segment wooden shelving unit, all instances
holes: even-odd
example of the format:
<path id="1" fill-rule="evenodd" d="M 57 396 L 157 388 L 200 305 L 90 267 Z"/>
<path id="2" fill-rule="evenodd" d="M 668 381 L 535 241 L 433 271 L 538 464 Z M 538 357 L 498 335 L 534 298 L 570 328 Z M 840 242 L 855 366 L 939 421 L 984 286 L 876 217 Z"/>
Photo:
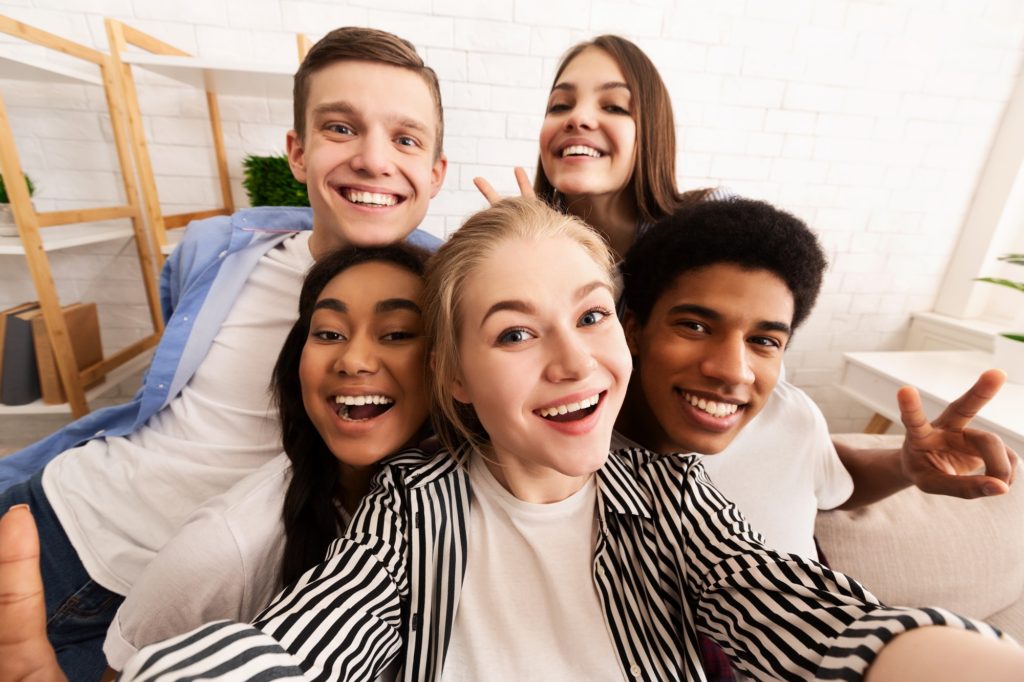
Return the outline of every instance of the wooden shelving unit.
<path id="1" fill-rule="evenodd" d="M 57 366 L 68 400 L 65 406 L 44 406 L 40 403 L 23 406 L 0 406 L 0 414 L 69 411 L 77 418 L 89 412 L 88 400 L 111 386 L 126 373 L 144 365 L 146 352 L 157 344 L 163 329 L 156 274 L 132 170 L 124 98 L 111 56 L 0 15 L 0 31 L 84 62 L 83 71 L 20 58 L 7 52 L 0 53 L 0 79 L 87 83 L 104 87 L 126 200 L 124 205 L 37 213 L 22 178 L 23 172 L 3 97 L 0 93 L 0 172 L 4 177 L 19 235 L 15 238 L 0 238 L 0 254 L 25 257 L 32 278 Z M 153 333 L 97 363 L 79 372 L 54 284 L 48 253 L 59 249 L 124 238 L 134 236 L 142 281 L 150 311 Z M 125 218 L 131 227 L 102 227 L 81 224 Z M 103 385 L 86 393 L 83 387 L 102 375 L 108 377 Z"/>
<path id="2" fill-rule="evenodd" d="M 125 99 L 131 131 L 130 141 L 135 159 L 148 224 L 161 259 L 172 251 L 176 240 L 173 230 L 184 227 L 193 220 L 233 213 L 235 205 L 231 190 L 217 95 L 235 95 L 291 99 L 295 66 L 251 63 L 197 58 L 171 45 L 109 17 L 105 22 L 111 54 Z M 133 73 L 134 69 L 143 69 L 205 91 L 216 162 L 222 205 L 208 210 L 169 215 L 163 214 L 156 186 L 155 177 L 145 135 Z M 308 39 L 301 34 L 296 38 L 300 61 L 311 46 Z M 143 50 L 129 51 L 129 45 Z"/>

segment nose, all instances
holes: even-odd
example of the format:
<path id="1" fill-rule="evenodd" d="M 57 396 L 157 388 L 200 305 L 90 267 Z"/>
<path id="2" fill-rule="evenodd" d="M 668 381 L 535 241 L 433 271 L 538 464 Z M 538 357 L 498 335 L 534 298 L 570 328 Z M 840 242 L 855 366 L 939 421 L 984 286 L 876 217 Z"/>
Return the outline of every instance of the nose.
<path id="1" fill-rule="evenodd" d="M 751 365 L 745 338 L 741 336 L 731 336 L 707 347 L 708 353 L 701 362 L 701 370 L 704 375 L 717 380 L 728 386 L 748 385 L 753 383 L 755 379 L 755 374 Z"/>
<path id="2" fill-rule="evenodd" d="M 366 334 L 356 334 L 345 343 L 337 345 L 338 351 L 333 368 L 337 373 L 349 376 L 354 376 L 377 373 L 379 366 L 379 360 L 373 340 Z"/>
<path id="3" fill-rule="evenodd" d="M 368 131 L 359 138 L 357 150 L 350 161 L 353 169 L 360 173 L 372 176 L 387 176 L 392 174 L 394 168 L 391 156 L 392 148 L 391 141 L 384 132 Z"/>
<path id="4" fill-rule="evenodd" d="M 583 103 L 577 103 L 569 113 L 565 120 L 565 124 L 566 130 L 574 130 L 578 129 L 591 130 L 595 129 L 597 124 L 593 108 Z"/>
<path id="5" fill-rule="evenodd" d="M 550 334 L 547 339 L 549 347 L 549 360 L 546 367 L 545 377 L 548 381 L 555 382 L 575 381 L 585 378 L 591 374 L 597 366 L 597 362 L 591 351 L 575 331 L 568 331 Z"/>

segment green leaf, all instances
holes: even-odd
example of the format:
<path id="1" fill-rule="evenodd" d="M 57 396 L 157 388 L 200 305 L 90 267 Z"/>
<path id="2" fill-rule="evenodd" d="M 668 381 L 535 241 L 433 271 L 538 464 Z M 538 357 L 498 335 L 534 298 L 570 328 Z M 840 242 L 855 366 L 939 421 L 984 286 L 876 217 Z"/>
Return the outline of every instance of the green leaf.
<path id="1" fill-rule="evenodd" d="M 984 277 L 980 278 L 976 278 L 975 281 L 991 283 L 1024 292 L 1024 282 L 1018 282 L 1001 278 Z"/>
<path id="2" fill-rule="evenodd" d="M 2 176 L 0 176 L 0 203 L 9 203 L 9 199 Z M 35 190 L 35 186 L 27 174 L 23 174 L 25 179 L 29 195 L 32 196 Z"/>
<path id="3" fill-rule="evenodd" d="M 244 171 L 243 184 L 252 206 L 309 206 L 309 199 L 305 185 L 297 181 L 292 174 L 286 156 L 282 155 L 262 156 L 248 155 L 243 162 Z"/>
<path id="4" fill-rule="evenodd" d="M 1006 254 L 998 257 L 998 260 L 1003 261 L 1014 264 L 1024 265 L 1024 254 L 1014 253 Z"/>
<path id="5" fill-rule="evenodd" d="M 1006 338 L 1019 342 L 1024 343 L 1024 334 L 1010 333 L 1001 333 L 1000 335 Z"/>

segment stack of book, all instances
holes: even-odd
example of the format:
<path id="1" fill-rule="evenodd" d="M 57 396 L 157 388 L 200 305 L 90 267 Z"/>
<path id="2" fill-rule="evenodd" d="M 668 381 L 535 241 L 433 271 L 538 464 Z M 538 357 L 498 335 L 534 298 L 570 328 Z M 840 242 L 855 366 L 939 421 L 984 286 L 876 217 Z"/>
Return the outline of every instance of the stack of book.
<path id="1" fill-rule="evenodd" d="M 41 399 L 45 404 L 59 404 L 67 401 L 65 390 L 57 368 L 56 358 L 47 333 L 44 319 L 38 303 L 26 303 L 0 312 L 0 403 L 8 405 L 24 405 Z M 103 357 L 96 304 L 91 303 L 76 303 L 62 307 L 78 371 L 100 362 Z M 102 381 L 101 377 L 85 387 L 90 387 Z"/>

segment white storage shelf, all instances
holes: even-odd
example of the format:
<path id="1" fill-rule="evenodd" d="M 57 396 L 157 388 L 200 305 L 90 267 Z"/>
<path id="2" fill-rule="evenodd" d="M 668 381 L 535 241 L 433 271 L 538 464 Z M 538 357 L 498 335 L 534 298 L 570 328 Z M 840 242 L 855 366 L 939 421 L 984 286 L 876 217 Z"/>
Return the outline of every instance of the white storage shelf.
<path id="1" fill-rule="evenodd" d="M 133 229 L 128 226 L 108 226 L 73 225 L 42 228 L 40 232 L 43 243 L 44 250 L 48 252 L 90 244 L 129 238 L 133 237 Z M 19 237 L 0 237 L 0 255 L 22 255 L 26 253 Z"/>
<path id="2" fill-rule="evenodd" d="M 0 46 L 0 79 L 6 79 L 50 83 L 85 83 L 99 86 L 103 84 L 97 68 L 89 72 L 48 61 L 44 57 L 35 58 L 11 50 L 10 46 Z"/>
<path id="3" fill-rule="evenodd" d="M 257 64 L 192 57 L 160 55 L 144 53 L 129 53 L 121 56 L 124 62 L 147 70 L 200 89 L 212 91 L 220 95 L 228 95 L 288 99 L 292 97 L 293 78 L 297 67 L 274 64 Z"/>

